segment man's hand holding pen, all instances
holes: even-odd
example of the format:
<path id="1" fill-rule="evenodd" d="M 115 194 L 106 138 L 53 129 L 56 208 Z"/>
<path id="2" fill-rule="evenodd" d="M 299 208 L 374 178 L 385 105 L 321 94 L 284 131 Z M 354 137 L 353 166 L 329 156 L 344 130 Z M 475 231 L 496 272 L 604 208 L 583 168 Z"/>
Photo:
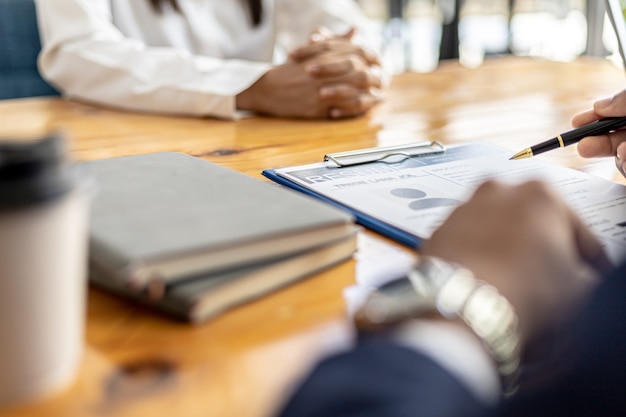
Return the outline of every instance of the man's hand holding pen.
<path id="1" fill-rule="evenodd" d="M 603 135 L 584 138 L 578 144 L 578 151 L 581 156 L 586 157 L 599 157 L 614 156 L 617 169 L 626 177 L 626 130 L 618 130 Z M 606 117 L 617 117 L 626 116 L 626 90 L 623 90 L 612 97 L 599 100 L 594 103 L 593 107 L 594 108 L 576 115 L 571 122 L 574 127 L 579 127 Z"/>
<path id="2" fill-rule="evenodd" d="M 531 157 L 544 152 L 577 143 L 579 155 L 586 158 L 597 157 L 614 156 L 616 166 L 622 175 L 626 177 L 626 89 L 612 97 L 599 100 L 594 103 L 593 109 L 580 113 L 573 118 L 572 124 L 575 129 L 568 131 L 548 140 L 532 146 L 516 153 L 510 159 L 521 159 Z"/>

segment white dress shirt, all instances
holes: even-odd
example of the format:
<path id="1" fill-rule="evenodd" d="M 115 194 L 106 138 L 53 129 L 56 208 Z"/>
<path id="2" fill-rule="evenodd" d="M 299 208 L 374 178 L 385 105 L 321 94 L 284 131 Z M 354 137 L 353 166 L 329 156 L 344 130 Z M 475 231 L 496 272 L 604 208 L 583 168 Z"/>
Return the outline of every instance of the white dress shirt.
<path id="1" fill-rule="evenodd" d="M 398 327 L 394 333 L 395 340 L 400 344 L 420 352 L 429 357 L 445 369 L 465 386 L 481 402 L 492 405 L 498 402 L 502 389 L 499 376 L 494 362 L 478 339 L 471 331 L 441 320 L 435 321 L 423 319 L 419 320 L 412 320 Z"/>
<path id="2" fill-rule="evenodd" d="M 242 0 L 179 0 L 181 14 L 166 6 L 161 14 L 155 12 L 147 0 L 36 0 L 39 27 L 42 40 L 42 51 L 39 58 L 39 67 L 43 77 L 69 97 L 125 109 L 163 113 L 232 118 L 236 116 L 235 96 L 246 89 L 262 76 L 272 65 L 284 61 L 288 51 L 307 42 L 310 34 L 317 27 L 324 26 L 338 33 L 344 33 L 351 25 L 367 32 L 366 19 L 354 0 L 263 0 L 263 17 L 260 26 L 252 26 L 247 7 Z"/>
<path id="3" fill-rule="evenodd" d="M 478 400 L 488 404 L 494 404 L 499 400 L 502 389 L 496 365 L 481 342 L 469 328 L 444 320 L 436 320 L 421 318 L 406 321 L 394 329 L 392 333 L 393 342 L 405 347 L 415 350 L 432 359 L 464 385 Z M 373 289 L 406 275 L 416 262 L 415 255 L 390 245 L 379 239 L 361 233 L 358 244 L 356 271 L 356 285 L 344 290 L 348 316 L 353 318 Z"/>

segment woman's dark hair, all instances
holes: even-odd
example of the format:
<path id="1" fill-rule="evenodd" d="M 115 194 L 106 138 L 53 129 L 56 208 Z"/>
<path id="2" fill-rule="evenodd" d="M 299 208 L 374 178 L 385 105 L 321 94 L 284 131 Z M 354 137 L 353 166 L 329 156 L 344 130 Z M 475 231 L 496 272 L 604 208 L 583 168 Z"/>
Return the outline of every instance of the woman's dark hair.
<path id="1" fill-rule="evenodd" d="M 247 4 L 250 14 L 253 26 L 258 26 L 261 21 L 263 12 L 262 11 L 262 0 L 242 0 Z M 177 0 L 148 0 L 152 6 L 157 12 L 161 13 L 165 4 L 169 4 L 172 8 L 178 12 L 180 12 L 180 8 Z"/>

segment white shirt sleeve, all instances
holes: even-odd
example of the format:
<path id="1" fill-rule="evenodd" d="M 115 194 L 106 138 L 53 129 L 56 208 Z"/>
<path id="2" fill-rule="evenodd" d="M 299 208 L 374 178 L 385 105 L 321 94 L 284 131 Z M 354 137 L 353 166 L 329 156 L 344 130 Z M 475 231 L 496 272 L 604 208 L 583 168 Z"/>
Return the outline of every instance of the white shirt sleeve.
<path id="1" fill-rule="evenodd" d="M 280 40 L 280 45 L 288 51 L 307 42 L 311 31 L 323 26 L 329 29 L 334 33 L 341 34 L 345 33 L 352 27 L 357 29 L 355 40 L 356 44 L 366 45 L 375 51 L 379 51 L 379 42 L 380 37 L 376 31 L 378 30 L 366 16 L 363 11 L 354 0 L 276 0 L 277 6 L 276 20 L 279 32 L 284 34 Z"/>
<path id="2" fill-rule="evenodd" d="M 501 385 L 495 364 L 477 337 L 468 329 L 440 320 L 436 321 L 421 319 L 408 321 L 400 326 L 395 330 L 393 335 L 395 340 L 402 345 L 421 352 L 435 361 L 460 381 L 481 401 L 487 404 L 495 404 L 500 397 Z"/>
<path id="3" fill-rule="evenodd" d="M 323 25 L 340 32 L 351 26 L 365 26 L 366 19 L 354 0 L 264 0 L 264 21 L 257 27 L 251 27 L 243 2 L 226 2 L 222 0 L 178 0 L 182 13 L 167 8 L 160 14 L 151 9 L 148 0 L 35 0 L 43 48 L 39 58 L 39 68 L 44 78 L 69 97 L 129 110 L 227 118 L 237 118 L 236 96 L 254 83 L 290 50 L 305 43 L 314 28 Z"/>
<path id="4" fill-rule="evenodd" d="M 236 116 L 235 96 L 250 86 L 270 68 L 271 63 L 237 59 L 226 59 L 194 54 L 179 48 L 168 46 L 148 46 L 140 40 L 126 36 L 113 24 L 110 0 L 36 0 L 39 25 L 43 48 L 39 60 L 40 70 L 43 76 L 62 91 L 66 96 L 125 109 L 165 113 L 232 118 Z"/>

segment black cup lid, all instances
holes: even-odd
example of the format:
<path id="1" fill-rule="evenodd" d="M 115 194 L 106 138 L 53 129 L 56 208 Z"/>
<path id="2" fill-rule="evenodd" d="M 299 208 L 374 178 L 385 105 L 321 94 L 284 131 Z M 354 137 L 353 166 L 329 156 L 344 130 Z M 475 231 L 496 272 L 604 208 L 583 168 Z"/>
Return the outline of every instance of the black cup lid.
<path id="1" fill-rule="evenodd" d="M 56 132 L 43 138 L 35 140 L 0 140 L 0 210 L 16 208 L 22 206 L 46 201 L 64 194 L 74 187 L 75 181 L 70 164 L 67 159 L 67 149 L 64 137 Z"/>

